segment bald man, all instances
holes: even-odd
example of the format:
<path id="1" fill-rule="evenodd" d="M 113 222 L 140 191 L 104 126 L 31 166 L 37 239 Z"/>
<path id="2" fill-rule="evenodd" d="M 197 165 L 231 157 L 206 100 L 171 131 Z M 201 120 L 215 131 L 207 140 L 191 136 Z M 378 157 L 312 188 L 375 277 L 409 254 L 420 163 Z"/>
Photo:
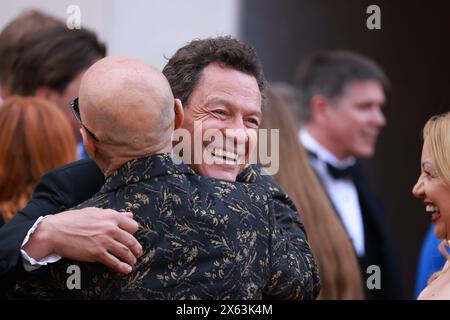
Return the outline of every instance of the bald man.
<path id="1" fill-rule="evenodd" d="M 79 104 L 75 101 L 73 107 L 81 126 L 81 132 L 86 149 L 105 175 L 106 181 L 98 193 L 75 209 L 90 207 L 109 208 L 119 211 L 132 211 L 140 226 L 135 238 L 142 244 L 142 255 L 134 264 L 133 270 L 125 276 L 96 263 L 85 263 L 63 259 L 46 268 L 42 268 L 17 285 L 13 297 L 112 299 L 261 299 L 264 293 L 275 298 L 304 299 L 305 283 L 310 278 L 299 265 L 305 263 L 313 267 L 315 262 L 309 259 L 276 228 L 272 202 L 268 189 L 261 185 L 231 182 L 196 175 L 190 167 L 184 164 L 175 164 L 170 154 L 172 131 L 183 123 L 183 110 L 179 100 L 174 99 L 167 81 L 160 72 L 138 60 L 122 57 L 110 57 L 101 60 L 92 66 L 83 77 L 80 89 Z M 118 236 L 125 243 L 133 239 L 126 231 Z M 129 251 L 123 244 L 122 251 Z"/>
<path id="2" fill-rule="evenodd" d="M 174 108 L 182 109 L 179 100 L 174 100 L 169 84 L 163 74 L 156 69 L 139 61 L 124 57 L 110 57 L 104 59 L 92 66 L 83 78 L 80 88 L 79 102 L 80 120 L 82 124 L 81 132 L 86 150 L 103 172 L 105 176 L 109 176 L 112 172 L 128 161 L 159 153 L 167 153 L 171 151 L 171 136 L 174 129 L 175 119 Z"/>

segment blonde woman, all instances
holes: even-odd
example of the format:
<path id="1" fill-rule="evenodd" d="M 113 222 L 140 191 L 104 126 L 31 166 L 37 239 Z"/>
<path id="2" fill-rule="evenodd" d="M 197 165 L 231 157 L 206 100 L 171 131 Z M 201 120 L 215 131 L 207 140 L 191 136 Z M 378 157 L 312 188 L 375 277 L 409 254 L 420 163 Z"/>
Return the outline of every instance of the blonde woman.
<path id="1" fill-rule="evenodd" d="M 450 113 L 446 113 L 432 117 L 425 125 L 423 134 L 424 140 L 421 161 L 421 173 L 416 184 L 413 189 L 413 194 L 417 197 L 423 198 L 426 212 L 430 217 L 434 225 L 434 231 L 437 237 L 443 240 L 439 247 L 440 252 L 448 259 L 442 270 L 434 274 L 428 281 L 428 285 L 419 295 L 418 299 L 450 299 L 450 280 L 449 263 L 450 257 L 445 249 L 450 238 L 450 234 L 449 230 L 450 226 Z"/>

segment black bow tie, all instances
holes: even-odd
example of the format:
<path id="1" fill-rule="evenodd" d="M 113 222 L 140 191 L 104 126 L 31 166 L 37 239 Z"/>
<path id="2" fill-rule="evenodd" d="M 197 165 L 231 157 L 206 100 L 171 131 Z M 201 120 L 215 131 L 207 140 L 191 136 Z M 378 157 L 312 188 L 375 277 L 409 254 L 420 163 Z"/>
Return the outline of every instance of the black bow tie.
<path id="1" fill-rule="evenodd" d="M 352 176 L 353 170 L 353 166 L 350 166 L 344 169 L 337 168 L 334 166 L 328 163 L 326 163 L 327 167 L 327 169 L 330 174 L 335 180 L 344 179 L 345 179 Z"/>
<path id="2" fill-rule="evenodd" d="M 353 165 L 343 169 L 337 168 L 331 164 L 326 162 L 327 169 L 329 173 L 335 180 L 344 179 L 345 179 L 352 176 L 354 166 Z M 307 153 L 312 157 L 316 159 L 318 159 L 318 158 L 317 154 L 311 151 L 307 150 Z"/>

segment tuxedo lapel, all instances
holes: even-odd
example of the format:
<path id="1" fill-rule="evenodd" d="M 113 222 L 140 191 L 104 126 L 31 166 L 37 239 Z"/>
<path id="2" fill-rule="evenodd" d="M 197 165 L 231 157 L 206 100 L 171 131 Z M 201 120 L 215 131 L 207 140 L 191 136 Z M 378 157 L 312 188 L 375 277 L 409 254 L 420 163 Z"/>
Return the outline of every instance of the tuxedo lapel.
<path id="1" fill-rule="evenodd" d="M 357 190 L 362 213 L 366 225 L 366 219 L 376 230 L 376 232 L 382 240 L 387 233 L 384 221 L 384 210 L 379 200 L 375 197 L 374 193 L 370 190 L 369 186 L 364 174 L 361 169 L 360 165 L 356 164 L 354 168 L 352 176 L 355 186 Z"/>
<path id="2" fill-rule="evenodd" d="M 367 181 L 360 165 L 357 163 L 354 169 L 353 178 L 357 191 L 364 223 L 366 256 L 358 259 L 363 273 L 363 280 L 369 276 L 366 272 L 368 266 L 373 265 L 379 266 L 382 273 L 381 290 L 366 290 L 366 294 L 369 299 L 398 299 L 401 295 L 401 283 L 397 267 L 397 256 L 394 244 L 386 225 L 385 218 L 385 211 L 381 203 L 370 189 Z"/>

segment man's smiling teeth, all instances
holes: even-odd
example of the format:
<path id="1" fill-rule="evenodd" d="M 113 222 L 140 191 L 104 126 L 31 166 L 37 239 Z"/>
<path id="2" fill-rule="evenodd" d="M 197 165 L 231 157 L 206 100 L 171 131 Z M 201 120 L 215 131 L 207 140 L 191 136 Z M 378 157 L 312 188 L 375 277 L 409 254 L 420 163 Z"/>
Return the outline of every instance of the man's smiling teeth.
<path id="1" fill-rule="evenodd" d="M 210 149 L 210 153 L 215 156 L 226 158 L 233 161 L 237 161 L 238 157 L 238 155 L 232 152 L 226 151 L 222 149 L 216 148 L 212 148 L 214 149 Z"/>
<path id="2" fill-rule="evenodd" d="M 433 205 L 426 205 L 426 212 L 429 213 L 439 213 L 439 208 Z"/>

